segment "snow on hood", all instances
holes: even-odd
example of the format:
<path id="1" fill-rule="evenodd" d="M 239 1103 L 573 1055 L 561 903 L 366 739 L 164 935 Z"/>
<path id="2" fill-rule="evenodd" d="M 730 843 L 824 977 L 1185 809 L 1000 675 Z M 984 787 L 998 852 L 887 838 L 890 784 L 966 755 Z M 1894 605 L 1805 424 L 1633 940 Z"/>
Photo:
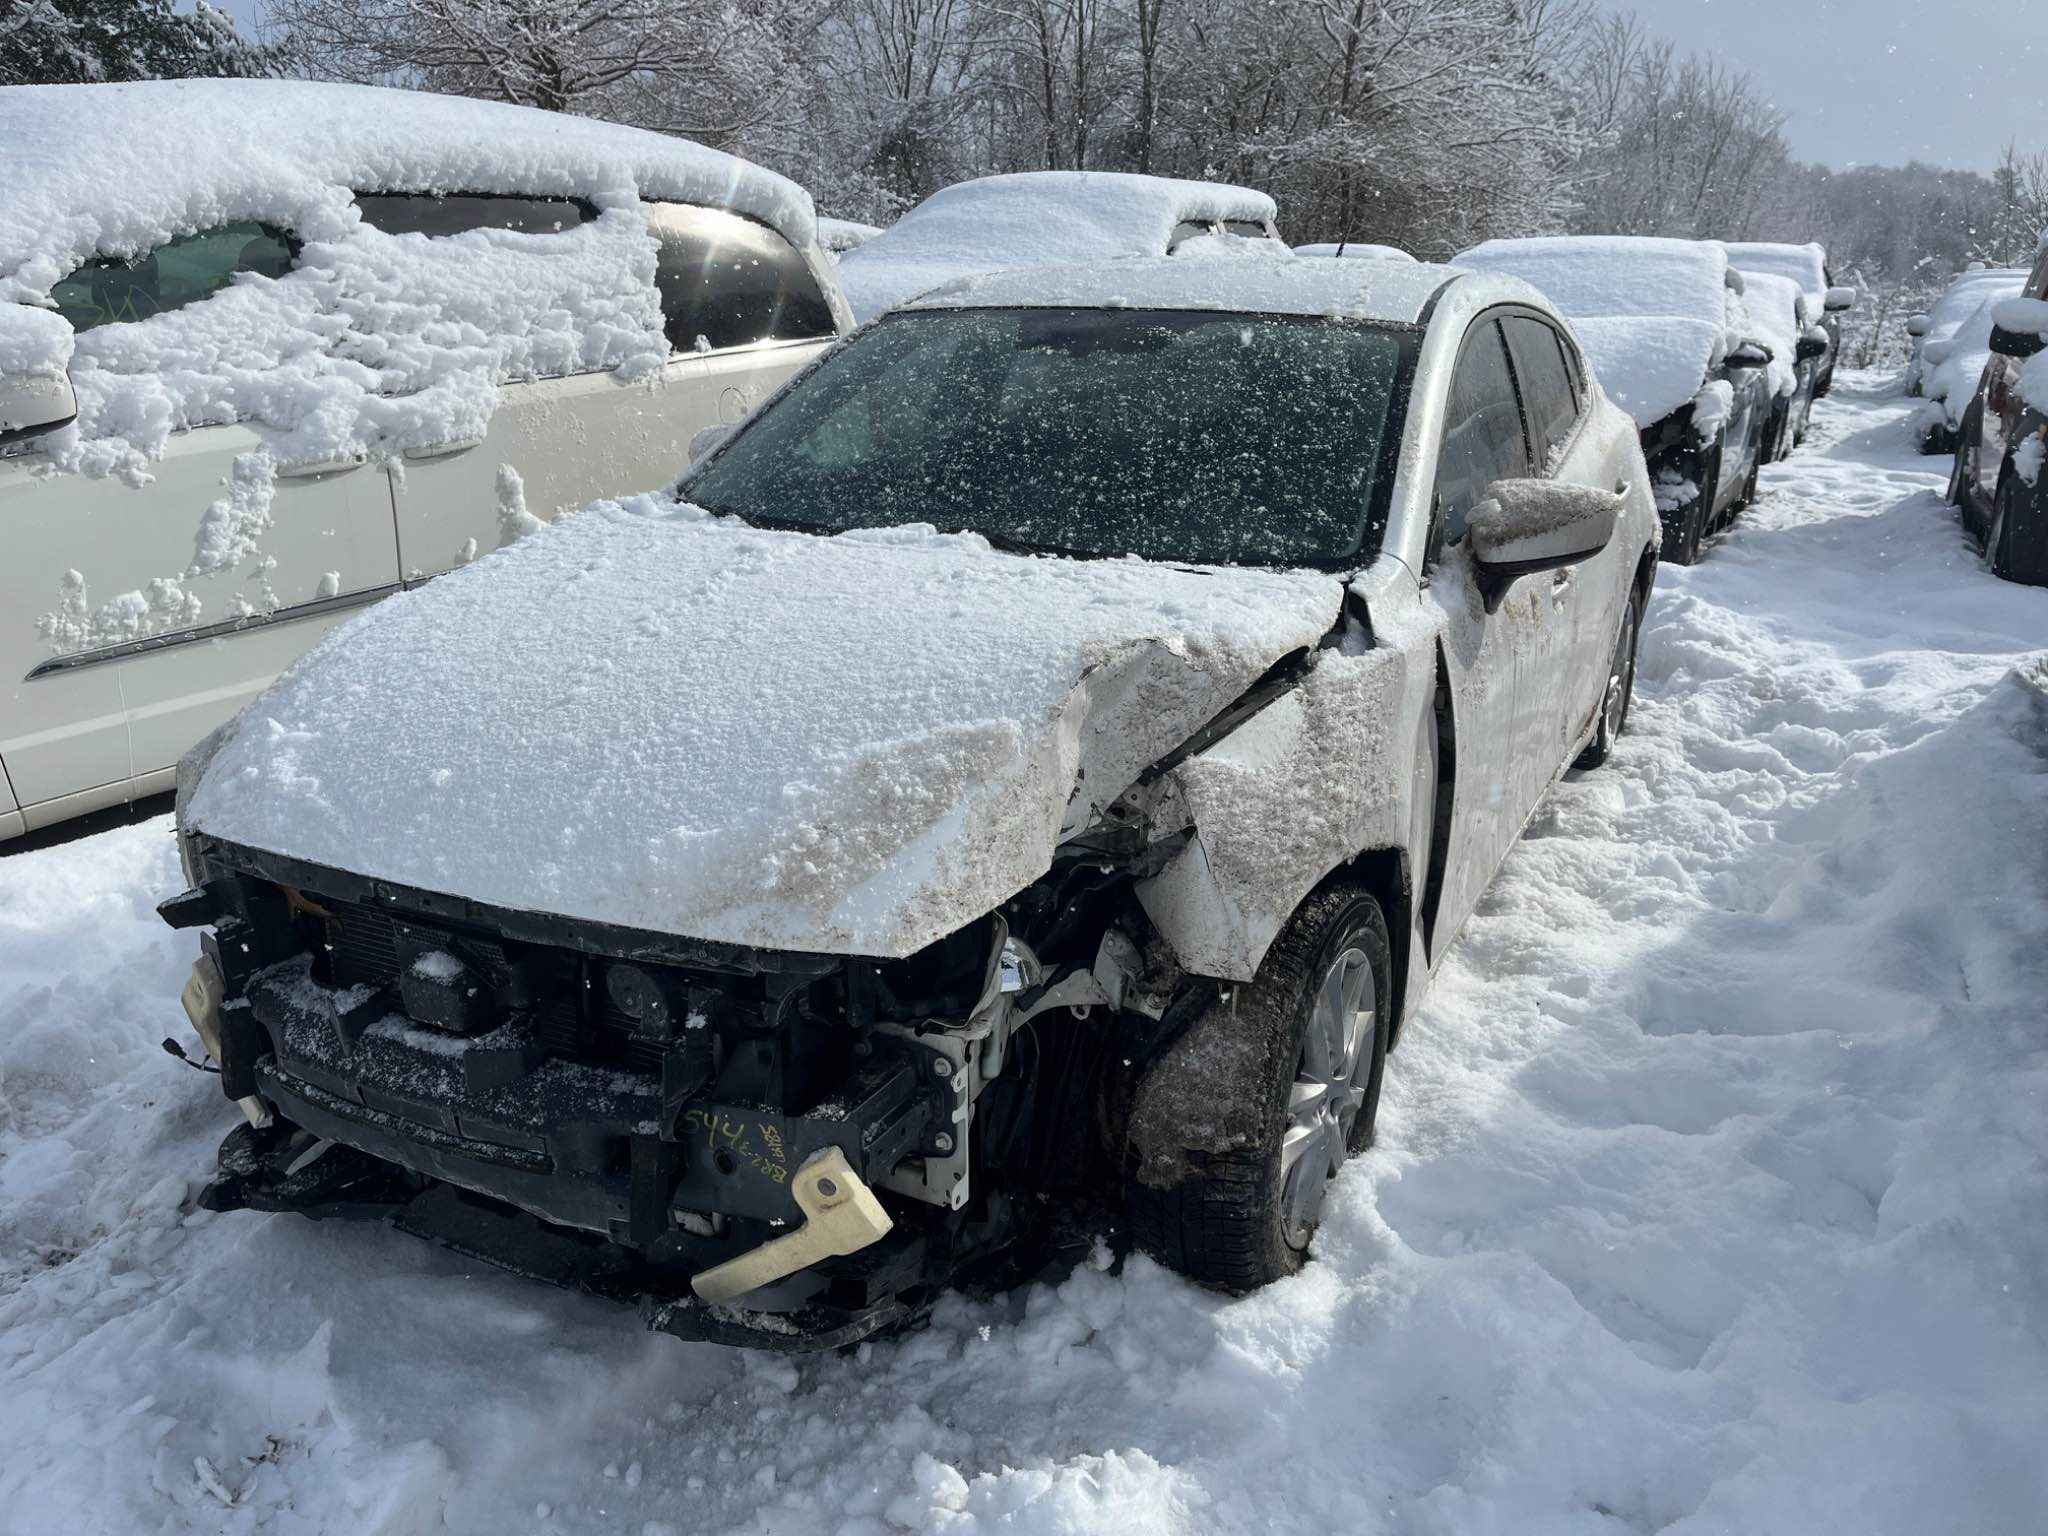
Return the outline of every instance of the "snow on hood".
<path id="1" fill-rule="evenodd" d="M 1293 248 L 1296 254 L 1301 256 L 1323 258 L 1378 259 L 1412 263 L 1418 259 L 1401 248 L 1369 242 L 1342 242 L 1338 243 L 1313 243 L 1298 245 Z"/>
<path id="2" fill-rule="evenodd" d="M 1725 354 L 1725 328 L 1720 324 L 1671 316 L 1576 318 L 1571 324 L 1608 398 L 1631 415 L 1642 429 L 1667 417 L 1698 394 L 1707 375 Z"/>
<path id="3" fill-rule="evenodd" d="M 1716 242 L 1640 237 L 1581 236 L 1491 240 L 1453 257 L 1453 266 L 1518 276 L 1536 287 L 1573 323 L 1606 393 L 1644 428 L 1672 413 L 1697 393 L 1706 375 L 1725 352 L 1730 270 L 1724 249 Z"/>
<path id="4" fill-rule="evenodd" d="M 1269 195 L 1234 185 L 1110 172 L 1028 172 L 982 178 L 944 188 L 909 211 L 889 229 L 843 257 L 839 269 L 857 320 L 863 322 L 904 300 L 951 279 L 976 273 L 1053 263 L 1077 263 L 1166 254 L 1175 226 L 1184 220 L 1271 220 L 1277 211 Z"/>
<path id="5" fill-rule="evenodd" d="M 1747 275 L 1772 274 L 1792 280 L 1818 311 L 1829 288 L 1825 248 L 1816 243 L 1796 244 L 1769 242 L 1724 242 L 1729 262 Z"/>
<path id="6" fill-rule="evenodd" d="M 1062 832 L 1114 797 L 1282 657 L 1317 640 L 1337 617 L 1342 586 L 1329 575 L 1006 556 L 976 538 L 905 529 L 827 537 L 756 530 L 654 498 L 596 505 L 477 563 L 369 610 L 309 654 L 245 712 L 200 778 L 185 812 L 186 826 L 235 842 L 489 904 L 767 948 L 905 956 L 997 905 L 1045 871 Z"/>
<path id="7" fill-rule="evenodd" d="M 365 86 L 240 80 L 10 88 L 0 92 L 0 144 L 7 146 L 0 186 L 0 355 L 14 371 L 70 374 L 78 396 L 79 421 L 42 444 L 56 468 L 143 481 L 175 432 L 202 425 L 246 421 L 279 461 L 314 461 L 482 435 L 504 380 L 585 372 L 652 373 L 669 355 L 654 278 L 656 251 L 639 199 L 675 200 L 728 208 L 767 223 L 802 248 L 816 239 L 812 205 L 803 189 L 762 168 L 674 137 L 509 105 Z M 245 271 L 207 300 L 134 322 L 105 324 L 79 334 L 41 309 L 55 285 L 93 256 L 135 257 L 179 236 L 248 220 L 272 225 L 302 242 L 292 269 L 277 276 Z M 435 238 L 387 235 L 361 222 L 354 192 L 517 193 L 581 199 L 599 214 L 578 228 L 540 235 L 488 229 Z"/>
<path id="8" fill-rule="evenodd" d="M 1930 337 L 1923 345 L 1922 391 L 1927 400 L 1920 413 L 1923 426 L 1941 422 L 1952 428 L 1957 426 L 1992 355 L 1990 344 L 1997 299 L 1986 297 L 1961 322 L 1938 339 Z"/>
<path id="9" fill-rule="evenodd" d="M 1790 396 L 1798 391 L 1797 345 L 1806 327 L 1801 312 L 1803 296 L 1798 284 L 1790 278 L 1762 271 L 1747 274 L 1744 293 L 1730 305 L 1732 312 L 1741 316 L 1747 336 L 1767 346 L 1773 355 L 1766 374 L 1774 397 Z"/>

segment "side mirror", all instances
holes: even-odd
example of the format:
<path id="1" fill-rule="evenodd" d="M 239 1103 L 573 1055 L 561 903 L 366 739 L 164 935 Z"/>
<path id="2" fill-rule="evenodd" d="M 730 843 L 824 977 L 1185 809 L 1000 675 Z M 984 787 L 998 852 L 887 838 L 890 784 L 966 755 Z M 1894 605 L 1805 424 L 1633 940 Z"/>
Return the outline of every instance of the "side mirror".
<path id="1" fill-rule="evenodd" d="M 1797 361 L 1803 362 L 1817 359 L 1825 355 L 1829 347 L 1826 337 L 1812 337 L 1802 336 L 1796 344 L 1795 355 Z"/>
<path id="2" fill-rule="evenodd" d="M 1746 342 L 1729 353 L 1725 360 L 1726 367 L 1732 371 L 1752 370 L 1765 367 L 1773 360 L 1774 353 L 1767 347 L 1755 342 Z"/>
<path id="3" fill-rule="evenodd" d="M 1842 285 L 1828 287 L 1824 299 L 1824 308 L 1826 312 L 1835 313 L 1846 311 L 1854 308 L 1857 301 L 1857 291 L 1854 287 Z"/>
<path id="4" fill-rule="evenodd" d="M 1600 553 L 1613 538 L 1625 501 L 1623 495 L 1593 487 L 1531 478 L 1494 481 L 1467 520 L 1469 544 L 1486 612 L 1496 612 L 1511 585 L 1523 576 L 1573 565 Z"/>
<path id="5" fill-rule="evenodd" d="M 50 433 L 71 424 L 77 417 L 76 396 L 67 376 L 36 375 L 32 376 L 0 377 L 0 446 L 8 446 Z"/>
<path id="6" fill-rule="evenodd" d="M 1905 327 L 1906 333 L 1909 337 L 1917 340 L 1924 337 L 1930 328 L 1930 317 L 1924 313 L 1914 315 L 1908 318 Z"/>
<path id="7" fill-rule="evenodd" d="M 714 424 L 700 430 L 691 437 L 687 449 L 688 462 L 694 464 L 711 454 L 732 435 L 734 428 L 731 424 Z"/>
<path id="8" fill-rule="evenodd" d="M 2039 331 L 2010 329 L 2002 325 L 1994 325 L 1989 344 L 1991 352 L 2001 356 L 2018 359 L 2029 358 L 2042 351 L 2048 343 Z"/>

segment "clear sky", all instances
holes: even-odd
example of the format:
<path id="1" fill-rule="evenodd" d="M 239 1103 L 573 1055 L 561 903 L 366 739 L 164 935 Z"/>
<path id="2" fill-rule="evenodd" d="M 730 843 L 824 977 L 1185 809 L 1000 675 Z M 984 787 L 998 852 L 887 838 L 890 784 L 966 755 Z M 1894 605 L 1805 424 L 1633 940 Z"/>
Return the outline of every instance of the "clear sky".
<path id="1" fill-rule="evenodd" d="M 1786 132 L 1797 157 L 1839 166 L 1921 159 L 1940 165 L 1988 169 L 2009 139 L 2025 150 L 2048 151 L 2048 0 L 1636 0 L 1616 7 L 1633 10 L 1651 31 L 1749 72 L 1789 118 Z M 225 0 L 226 7 L 247 27 L 255 21 L 261 0 Z"/>
<path id="2" fill-rule="evenodd" d="M 1786 133 L 1796 156 L 1840 167 L 1855 163 L 1899 163 L 1915 157 L 1939 165 L 1987 169 L 2010 139 L 2024 150 L 2048 151 L 2048 0 L 1640 0 L 1628 6 L 1650 30 L 1747 71 L 1789 117 Z"/>

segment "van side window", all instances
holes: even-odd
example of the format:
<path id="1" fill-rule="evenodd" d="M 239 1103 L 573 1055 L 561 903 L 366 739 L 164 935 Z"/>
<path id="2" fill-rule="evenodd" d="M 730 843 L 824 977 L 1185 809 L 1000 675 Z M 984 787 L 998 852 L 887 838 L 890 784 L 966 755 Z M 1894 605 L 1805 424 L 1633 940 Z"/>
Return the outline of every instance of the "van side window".
<path id="1" fill-rule="evenodd" d="M 140 321 L 193 304 L 226 287 L 237 273 L 252 272 L 279 278 L 295 264 L 295 245 L 283 231 L 255 222 L 236 222 L 174 239 L 133 259 L 99 258 L 87 262 L 55 285 L 50 296 L 56 308 L 78 333 L 109 323 Z"/>
<path id="2" fill-rule="evenodd" d="M 1533 317 L 1511 316 L 1502 321 L 1510 346 L 1539 466 L 1548 467 L 1570 439 L 1579 417 L 1579 400 L 1560 335 L 1550 325 Z"/>
<path id="3" fill-rule="evenodd" d="M 485 195 L 448 195 L 407 192 L 357 192 L 355 200 L 365 225 L 392 235 L 415 233 L 435 238 L 485 228 L 524 233 L 554 233 L 576 228 L 593 216 L 592 211 L 574 199 Z"/>
<path id="4" fill-rule="evenodd" d="M 1451 383 L 1436 482 L 1436 515 L 1430 555 L 1432 562 L 1443 547 L 1463 539 L 1468 515 L 1495 479 L 1528 477 L 1532 460 L 1499 321 L 1484 319 L 1469 330 Z"/>
<path id="5" fill-rule="evenodd" d="M 680 353 L 725 349 L 768 342 L 828 338 L 837 331 L 828 299 L 799 252 L 773 229 L 726 211 L 671 203 L 648 204 L 649 226 L 658 243 L 656 279 L 667 337 L 673 350 Z"/>

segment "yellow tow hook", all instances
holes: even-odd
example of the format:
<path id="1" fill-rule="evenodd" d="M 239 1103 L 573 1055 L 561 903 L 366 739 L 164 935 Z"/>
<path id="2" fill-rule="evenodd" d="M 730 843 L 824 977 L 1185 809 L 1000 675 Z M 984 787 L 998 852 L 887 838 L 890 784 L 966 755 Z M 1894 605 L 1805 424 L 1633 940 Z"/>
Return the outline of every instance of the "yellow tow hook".
<path id="1" fill-rule="evenodd" d="M 693 1276 L 691 1284 L 698 1297 L 708 1304 L 722 1305 L 828 1257 L 848 1255 L 871 1245 L 889 1232 L 894 1224 L 875 1196 L 849 1165 L 841 1148 L 831 1147 L 814 1154 L 798 1168 L 791 1181 L 791 1194 L 807 1218 L 801 1227 Z"/>

